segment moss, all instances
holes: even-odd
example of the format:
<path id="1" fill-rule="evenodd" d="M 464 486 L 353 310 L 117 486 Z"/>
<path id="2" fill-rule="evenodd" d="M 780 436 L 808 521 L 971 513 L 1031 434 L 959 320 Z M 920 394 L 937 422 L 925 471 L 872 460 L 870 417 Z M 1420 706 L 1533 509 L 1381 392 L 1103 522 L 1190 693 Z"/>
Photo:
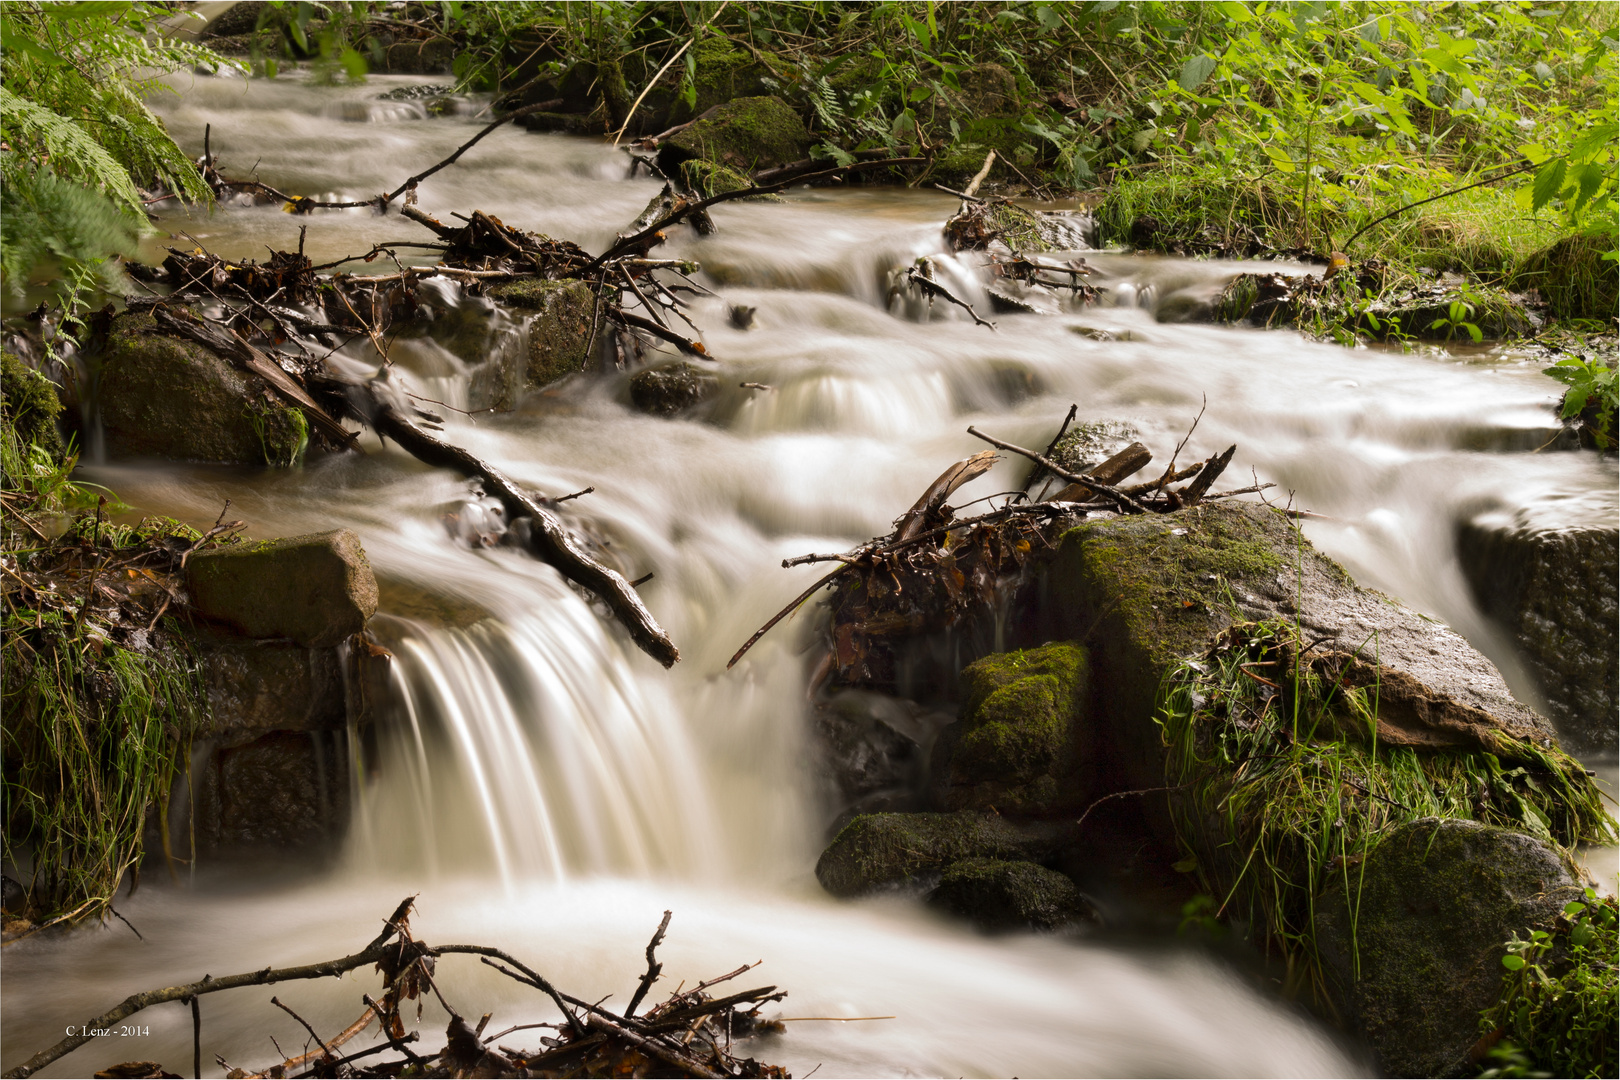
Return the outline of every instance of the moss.
<path id="1" fill-rule="evenodd" d="M 1067 876 L 1032 862 L 974 858 L 953 863 L 944 871 L 939 885 L 927 899 L 930 905 L 973 921 L 979 928 L 995 932 L 1028 929 L 1048 931 L 1079 922 L 1096 921 L 1095 910 Z"/>
<path id="2" fill-rule="evenodd" d="M 13 429 L 22 445 L 38 447 L 55 460 L 62 458 L 66 451 L 57 424 L 57 419 L 63 408 L 54 385 L 47 378 L 24 365 L 18 357 L 9 351 L 0 354 L 0 415 Z"/>
<path id="3" fill-rule="evenodd" d="M 752 186 L 752 180 L 745 174 L 725 165 L 699 158 L 694 158 L 680 164 L 681 177 L 687 187 L 704 198 L 728 192 L 742 190 Z M 781 201 L 778 195 L 762 194 L 747 197 L 744 201 Z"/>
<path id="4" fill-rule="evenodd" d="M 496 286 L 489 291 L 489 296 L 498 303 L 536 312 L 528 327 L 529 342 L 526 378 L 531 386 L 543 386 L 584 368 L 587 357 L 595 311 L 595 297 L 588 283 L 572 279 L 554 280 L 531 278 Z"/>
<path id="5" fill-rule="evenodd" d="M 694 87 L 697 96 L 691 105 L 679 98 L 670 109 L 670 124 L 680 123 L 702 114 L 712 107 L 735 99 L 759 94 L 766 88 L 760 79 L 767 72 L 749 53 L 722 37 L 709 37 L 698 42 L 691 51 L 695 66 Z"/>
<path id="6" fill-rule="evenodd" d="M 736 98 L 720 106 L 714 115 L 698 121 L 669 140 L 666 151 L 713 161 L 744 172 L 785 164 L 805 158 L 812 140 L 801 118 L 780 99 L 773 97 Z"/>
<path id="7" fill-rule="evenodd" d="M 1085 650 L 1075 643 L 1055 642 L 1033 649 L 986 657 L 964 669 L 961 678 L 966 697 L 962 730 L 950 754 L 951 805 L 988 807 L 1016 811 L 1050 810 L 1063 800 L 1062 778 L 1073 772 L 1078 751 L 1075 744 L 1089 690 L 1089 665 Z"/>
<path id="8" fill-rule="evenodd" d="M 1603 260 L 1604 254 L 1614 248 L 1613 237 L 1575 234 L 1563 238 L 1528 257 L 1513 281 L 1516 288 L 1536 288 L 1547 302 L 1553 316 L 1563 319 L 1590 319 L 1612 324 L 1620 305 L 1620 278 L 1616 272 L 1616 263 Z"/>
<path id="9" fill-rule="evenodd" d="M 244 464 L 288 464 L 297 461 L 309 435 L 302 411 L 267 399 L 263 385 L 198 344 L 159 333 L 149 313 L 122 315 L 115 320 L 101 359 L 101 413 L 109 450 L 117 456 L 144 456 Z"/>
<path id="10" fill-rule="evenodd" d="M 835 896 L 848 897 L 885 889 L 932 884 L 937 874 L 950 864 L 969 858 L 1025 860 L 1049 855 L 1050 839 L 1021 831 L 998 815 L 973 810 L 954 813 L 882 813 L 856 816 L 838 834 L 819 859 L 815 872 L 823 887 Z"/>

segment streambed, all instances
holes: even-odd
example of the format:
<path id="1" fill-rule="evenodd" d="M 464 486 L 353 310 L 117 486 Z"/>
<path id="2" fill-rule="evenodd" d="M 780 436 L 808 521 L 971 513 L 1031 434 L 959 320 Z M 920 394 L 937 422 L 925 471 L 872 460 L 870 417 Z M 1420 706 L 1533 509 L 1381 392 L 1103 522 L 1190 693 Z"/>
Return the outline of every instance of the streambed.
<path id="1" fill-rule="evenodd" d="M 1579 518 L 1615 516 L 1615 461 L 1547 450 L 1556 386 L 1534 361 L 1491 352 L 1347 350 L 1284 333 L 1155 322 L 1153 308 L 1175 293 L 1213 292 L 1237 265 L 1088 252 L 1107 293 L 1101 305 L 1052 317 L 1002 315 L 993 333 L 942 307 L 930 313 L 887 303 L 889 272 L 942 249 L 938 229 L 957 201 L 936 191 L 823 189 L 713 212 L 721 232 L 702 240 L 681 229 L 665 251 L 698 260 L 719 296 L 694 310 L 725 391 L 708 421 L 656 419 L 629 409 L 623 379 L 574 384 L 495 417 L 448 416 L 448 436 L 543 492 L 597 488 L 578 507 L 632 576 L 657 575 L 640 591 L 685 656 L 669 673 L 640 654 L 549 569 L 509 550 L 457 547 L 439 520 L 470 488 L 388 446 L 283 472 L 149 463 L 98 464 L 86 470 L 135 506 L 208 524 L 224 500 L 262 536 L 354 527 L 386 586 L 376 632 L 394 651 L 404 712 L 369 764 L 356 821 L 336 866 L 203 867 L 189 889 L 150 882 L 120 909 L 146 936 L 139 942 L 121 926 L 6 949 L 3 1064 L 8 1067 L 131 991 L 197 977 L 341 955 L 364 943 L 402 895 L 419 891 L 423 938 L 498 943 L 582 997 L 628 991 L 661 910 L 676 911 L 664 956 L 668 976 L 693 981 L 763 958 L 760 979 L 789 989 L 788 1016 L 894 1016 L 893 1021 L 797 1022 L 754 1056 L 826 1075 L 1343 1075 L 1358 1070 L 1323 1031 L 1195 952 L 1108 940 L 986 939 L 902 899 L 843 905 L 824 897 L 810 872 L 832 813 L 806 765 L 804 619 L 779 627 L 729 673 L 724 663 L 747 635 L 815 577 L 815 567 L 782 570 L 783 557 L 842 549 L 882 532 L 944 466 L 980 449 L 970 423 L 1024 445 L 1043 445 L 1072 401 L 1082 418 L 1128 421 L 1162 461 L 1208 398 L 1189 456 L 1239 444 L 1235 476 L 1253 473 L 1319 514 L 1305 531 L 1361 581 L 1457 627 L 1530 696 L 1510 651 L 1479 615 L 1454 557 L 1457 521 L 1529 495 Z M 200 152 L 204 124 L 229 173 L 249 171 L 287 192 L 363 199 L 459 145 L 483 122 L 468 115 L 428 118 L 417 103 L 376 100 L 406 78 L 376 77 L 365 88 L 198 78 L 159 106 L 181 145 Z M 600 251 L 658 189 L 604 144 L 503 128 L 421 187 L 420 206 L 438 216 L 475 209 Z M 310 225 L 306 251 L 320 263 L 390 240 L 424 239 L 410 222 L 360 211 L 297 218 L 267 207 L 161 215 L 160 227 L 230 258 L 262 258 Z M 269 989 L 204 999 L 205 1055 L 252 1065 L 303 1042 L 295 1022 L 268 1007 Z M 191 1052 L 186 1010 L 160 1007 L 141 1040 L 101 1040 L 45 1073 L 68 1076 L 134 1057 L 182 1064 Z M 545 1016 L 533 997 L 474 964 L 445 969 L 462 999 L 496 1011 L 499 1028 Z M 371 981 L 359 975 L 282 994 L 320 1027 L 348 1024 Z M 451 356 L 419 348 L 399 359 L 426 396 L 464 404 L 468 372 Z M 489 619 L 446 621 L 399 597 L 445 596 Z M 1015 489 L 1023 469 L 1006 461 L 971 493 Z M 754 330 L 730 326 L 731 304 L 757 308 Z M 443 1030 L 434 1005 L 423 1028 Z"/>

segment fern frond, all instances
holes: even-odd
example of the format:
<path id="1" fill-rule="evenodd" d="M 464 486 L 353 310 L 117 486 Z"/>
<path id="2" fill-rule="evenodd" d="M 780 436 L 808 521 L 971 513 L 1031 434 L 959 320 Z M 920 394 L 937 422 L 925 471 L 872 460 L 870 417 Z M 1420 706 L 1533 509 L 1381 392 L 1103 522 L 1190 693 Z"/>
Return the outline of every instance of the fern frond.
<path id="1" fill-rule="evenodd" d="M 12 152 L 41 164 L 49 164 L 58 176 L 71 178 L 103 192 L 114 201 L 136 212 L 141 211 L 141 198 L 126 168 L 78 123 L 0 86 L 0 134 L 11 147 Z"/>

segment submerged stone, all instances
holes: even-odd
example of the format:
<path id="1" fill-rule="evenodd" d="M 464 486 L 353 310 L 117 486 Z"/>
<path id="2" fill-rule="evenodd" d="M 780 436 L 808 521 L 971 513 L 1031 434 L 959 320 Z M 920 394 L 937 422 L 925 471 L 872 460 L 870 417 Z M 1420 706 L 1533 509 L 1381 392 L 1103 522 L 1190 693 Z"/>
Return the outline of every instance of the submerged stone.
<path id="1" fill-rule="evenodd" d="M 631 378 L 629 390 L 632 404 L 640 411 L 661 416 L 670 416 L 700 404 L 718 393 L 719 387 L 718 377 L 685 361 L 677 361 L 642 370 Z"/>
<path id="2" fill-rule="evenodd" d="M 203 346 L 158 332 L 150 313 L 127 313 L 114 319 L 102 355 L 98 402 L 108 453 L 114 457 L 153 457 L 204 462 L 287 465 L 299 460 L 308 441 L 308 424 L 301 411 L 282 402 L 259 378 L 236 368 Z"/>
<path id="3" fill-rule="evenodd" d="M 887 889 L 932 887 L 945 867 L 968 858 L 1025 861 L 1049 857 L 1061 844 L 1060 832 L 1047 826 L 1020 826 L 994 813 L 967 810 L 954 813 L 886 813 L 859 815 L 843 828 L 817 861 L 816 876 L 825 889 L 837 897 L 852 897 Z"/>
<path id="4" fill-rule="evenodd" d="M 288 638 L 305 646 L 331 646 L 362 630 L 377 606 L 377 584 L 357 534 L 340 528 L 329 532 L 267 541 L 249 541 L 197 553 L 187 562 L 186 579 L 194 608 L 205 617 L 231 625 L 252 638 Z"/>
<path id="5" fill-rule="evenodd" d="M 1319 954 L 1332 977 L 1350 1024 L 1362 1034 L 1385 1076 L 1414 1077 L 1473 1075 L 1469 1052 L 1480 1037 L 1480 1011 L 1494 1004 L 1500 992 L 1505 941 L 1551 925 L 1565 903 L 1582 897 L 1558 852 L 1531 836 L 1470 821 L 1426 818 L 1397 827 L 1375 850 L 1346 889 L 1331 889 L 1317 901 L 1316 934 Z"/>
<path id="6" fill-rule="evenodd" d="M 1034 862 L 975 858 L 955 862 L 944 871 L 939 884 L 928 898 L 929 905 L 967 919 L 986 931 L 1055 930 L 1072 925 L 1100 921 L 1095 909 L 1069 877 Z"/>

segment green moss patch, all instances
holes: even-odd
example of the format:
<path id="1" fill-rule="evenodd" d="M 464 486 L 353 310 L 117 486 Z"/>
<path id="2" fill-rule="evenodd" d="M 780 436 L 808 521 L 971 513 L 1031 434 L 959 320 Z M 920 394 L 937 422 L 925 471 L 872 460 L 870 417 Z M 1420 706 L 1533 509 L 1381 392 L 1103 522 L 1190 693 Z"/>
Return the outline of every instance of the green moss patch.
<path id="1" fill-rule="evenodd" d="M 729 101 L 718 108 L 713 115 L 700 120 L 670 139 L 665 151 L 715 162 L 745 173 L 804 159 L 808 154 L 811 138 L 802 120 L 787 104 L 774 97 L 747 97 Z"/>
<path id="2" fill-rule="evenodd" d="M 961 732 L 952 749 L 950 769 L 951 805 L 989 807 L 1012 811 L 1049 811 L 1064 800 L 1063 778 L 1074 770 L 1077 754 L 1076 741 L 1089 697 L 1089 662 L 1084 648 L 1074 643 L 1058 642 L 1031 649 L 985 657 L 963 670 L 961 678 L 966 699 Z"/>
<path id="3" fill-rule="evenodd" d="M 23 445 L 33 446 L 53 457 L 60 457 L 66 450 L 56 423 L 63 408 L 55 387 L 47 378 L 23 364 L 14 353 L 4 352 L 0 354 L 0 413 Z"/>
<path id="4" fill-rule="evenodd" d="M 842 829 L 817 861 L 816 874 L 823 887 L 835 896 L 850 897 L 885 889 L 932 885 L 943 868 L 964 859 L 977 858 L 1023 861 L 1049 856 L 1054 842 L 1045 834 L 1022 830 L 998 815 L 974 810 L 954 813 L 883 813 L 857 816 Z"/>

